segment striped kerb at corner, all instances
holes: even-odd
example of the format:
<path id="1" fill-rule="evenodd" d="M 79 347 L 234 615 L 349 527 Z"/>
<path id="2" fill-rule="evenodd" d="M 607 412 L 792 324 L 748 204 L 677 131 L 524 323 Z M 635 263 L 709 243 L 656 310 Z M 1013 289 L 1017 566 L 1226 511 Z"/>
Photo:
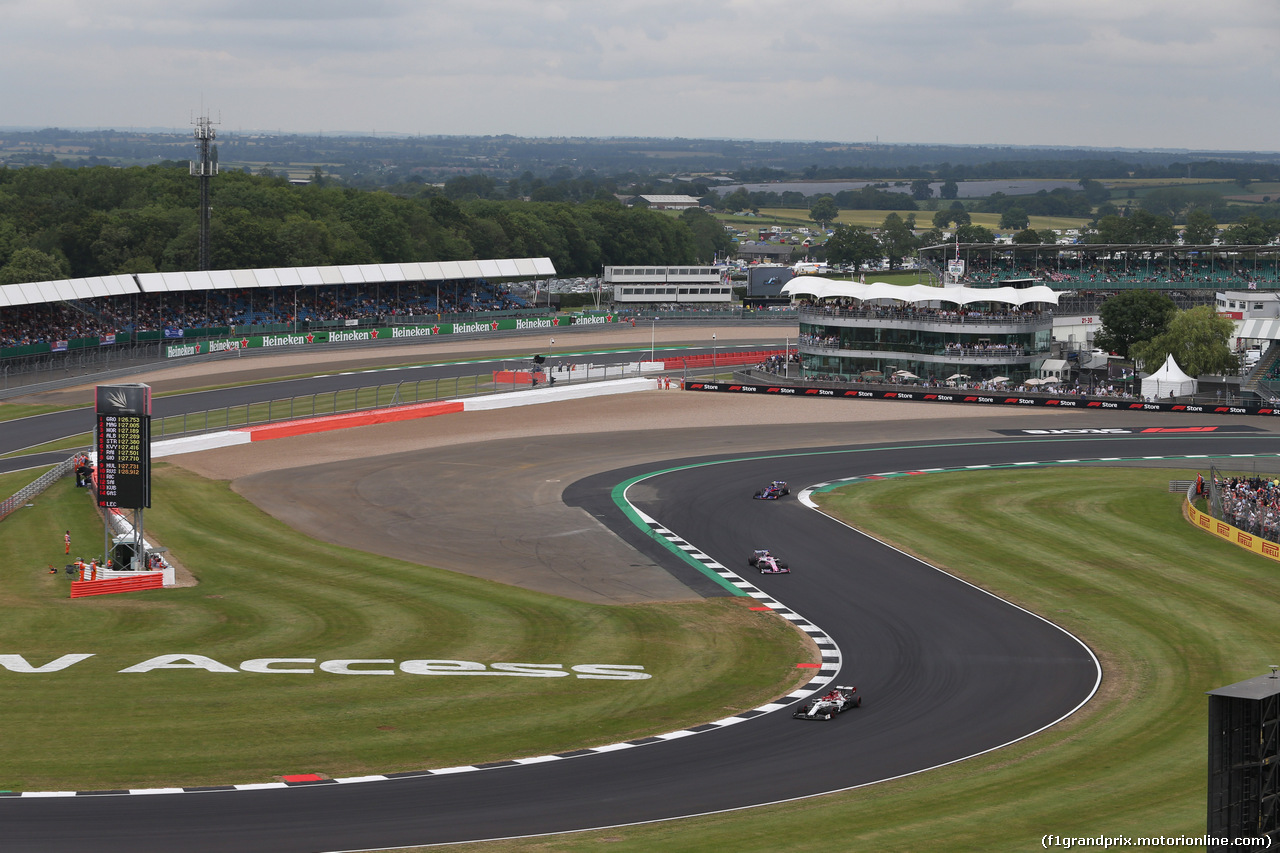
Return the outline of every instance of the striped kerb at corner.
<path id="1" fill-rule="evenodd" d="M 824 631 L 735 572 L 717 561 L 648 515 L 636 509 L 637 513 L 655 536 L 663 538 L 676 549 L 714 573 L 747 596 L 757 600 L 759 606 L 770 610 L 793 623 L 795 627 L 809 635 L 820 651 L 821 661 L 813 677 L 804 685 L 782 699 L 793 701 L 807 697 L 829 684 L 842 667 L 842 656 L 839 647 Z M 791 701 L 778 701 L 708 725 L 717 726 L 745 720 L 790 705 Z"/>

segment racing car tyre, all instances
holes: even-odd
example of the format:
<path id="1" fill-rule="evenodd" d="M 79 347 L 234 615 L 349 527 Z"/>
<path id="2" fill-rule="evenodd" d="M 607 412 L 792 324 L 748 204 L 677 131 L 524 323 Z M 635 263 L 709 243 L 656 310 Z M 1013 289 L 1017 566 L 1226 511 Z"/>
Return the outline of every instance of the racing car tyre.
<path id="1" fill-rule="evenodd" d="M 777 565 L 781 569 L 788 569 L 790 565 L 786 562 L 778 561 Z"/>

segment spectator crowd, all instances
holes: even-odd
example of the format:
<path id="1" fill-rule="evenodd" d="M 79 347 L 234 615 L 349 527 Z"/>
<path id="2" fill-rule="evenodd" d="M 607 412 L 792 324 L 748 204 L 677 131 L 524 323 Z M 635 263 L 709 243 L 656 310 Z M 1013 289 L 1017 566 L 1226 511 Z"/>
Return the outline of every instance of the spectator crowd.
<path id="1" fill-rule="evenodd" d="M 77 301 L 42 303 L 0 308 L 0 348 L 26 345 L 170 329 L 197 329 L 336 320 L 363 320 L 385 316 L 413 316 L 466 313 L 527 308 L 529 303 L 506 288 L 492 286 L 483 281 L 469 281 L 456 286 L 416 283 L 375 287 L 346 285 L 292 289 L 243 289 L 143 294 Z"/>
<path id="2" fill-rule="evenodd" d="M 1255 476 L 1229 476 L 1215 481 L 1214 487 L 1219 497 L 1223 520 L 1242 530 L 1272 541 L 1280 541 L 1280 479 Z"/>

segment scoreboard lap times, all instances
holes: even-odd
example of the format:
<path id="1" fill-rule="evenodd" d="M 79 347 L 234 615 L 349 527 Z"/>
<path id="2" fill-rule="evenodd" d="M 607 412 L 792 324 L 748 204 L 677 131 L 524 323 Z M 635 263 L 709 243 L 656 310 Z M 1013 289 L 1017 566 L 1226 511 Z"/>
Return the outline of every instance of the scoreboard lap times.
<path id="1" fill-rule="evenodd" d="M 149 481 L 149 420 L 147 416 L 98 414 L 97 445 L 99 465 L 98 476 L 98 505 L 105 508 L 137 508 L 150 506 Z"/>
<path id="2" fill-rule="evenodd" d="M 125 385 L 121 386 L 98 386 L 96 406 L 97 491 L 98 505 L 103 508 L 136 509 L 150 507 L 150 388 L 144 385 Z"/>

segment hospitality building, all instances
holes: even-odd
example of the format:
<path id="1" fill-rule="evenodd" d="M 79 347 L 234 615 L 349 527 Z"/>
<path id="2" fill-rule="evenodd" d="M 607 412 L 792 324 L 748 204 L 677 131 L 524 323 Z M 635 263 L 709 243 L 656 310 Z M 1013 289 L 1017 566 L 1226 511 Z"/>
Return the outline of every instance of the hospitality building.
<path id="1" fill-rule="evenodd" d="M 1019 383 L 1038 376 L 1042 363 L 1050 356 L 1054 309 L 1060 293 L 1046 286 L 982 288 L 850 283 L 813 276 L 792 278 L 781 290 L 799 304 L 800 337 L 798 347 L 806 378 L 875 381 L 887 379 Z"/>

